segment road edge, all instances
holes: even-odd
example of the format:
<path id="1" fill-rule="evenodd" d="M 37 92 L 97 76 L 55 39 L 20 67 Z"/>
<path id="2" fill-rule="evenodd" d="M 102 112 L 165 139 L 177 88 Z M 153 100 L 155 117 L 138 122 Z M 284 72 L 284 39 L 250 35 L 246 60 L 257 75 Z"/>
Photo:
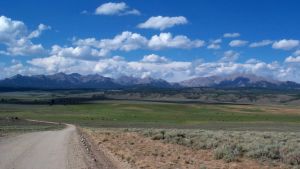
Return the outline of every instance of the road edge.
<path id="1" fill-rule="evenodd" d="M 84 145 L 87 152 L 96 164 L 97 168 L 106 169 L 128 169 L 132 168 L 116 158 L 116 157 L 105 149 L 103 148 L 101 149 L 93 140 L 90 135 L 84 132 L 81 128 L 77 126 L 77 131 L 79 132 L 81 140 Z"/>

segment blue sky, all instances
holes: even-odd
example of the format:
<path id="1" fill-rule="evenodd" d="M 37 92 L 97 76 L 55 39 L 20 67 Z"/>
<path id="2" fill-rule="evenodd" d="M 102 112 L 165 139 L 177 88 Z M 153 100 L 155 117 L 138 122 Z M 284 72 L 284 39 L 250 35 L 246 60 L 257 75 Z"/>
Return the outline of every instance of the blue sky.
<path id="1" fill-rule="evenodd" d="M 255 74 L 259 76 L 266 76 L 280 80 L 290 80 L 300 82 L 300 25 L 298 21 L 300 17 L 299 2 L 295 0 L 247 0 L 243 1 L 237 0 L 224 1 L 220 0 L 204 0 L 200 1 L 184 0 L 153 0 L 149 1 L 131 0 L 124 1 L 76 0 L 44 0 L 40 1 L 30 0 L 24 1 L 16 0 L 0 1 L 0 62 L 1 78 L 9 77 L 16 74 L 32 75 L 37 74 L 51 74 L 59 72 L 89 74 L 97 73 L 105 76 L 114 77 L 125 75 L 131 76 L 161 78 L 170 81 L 178 81 L 200 76 L 223 75 L 236 73 L 241 74 Z"/>

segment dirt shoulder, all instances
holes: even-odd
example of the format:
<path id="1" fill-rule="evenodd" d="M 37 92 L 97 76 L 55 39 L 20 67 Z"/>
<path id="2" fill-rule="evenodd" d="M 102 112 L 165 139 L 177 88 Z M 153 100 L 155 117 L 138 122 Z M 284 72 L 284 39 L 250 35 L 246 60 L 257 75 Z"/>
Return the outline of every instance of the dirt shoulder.
<path id="1" fill-rule="evenodd" d="M 100 146 L 99 147 L 97 143 L 94 139 L 93 135 L 91 135 L 85 130 L 81 128 L 78 128 L 78 132 L 80 136 L 80 141 L 89 157 L 94 165 L 93 167 L 101 169 L 129 169 L 131 168 L 129 165 L 125 164 L 120 161 L 105 148 Z"/>

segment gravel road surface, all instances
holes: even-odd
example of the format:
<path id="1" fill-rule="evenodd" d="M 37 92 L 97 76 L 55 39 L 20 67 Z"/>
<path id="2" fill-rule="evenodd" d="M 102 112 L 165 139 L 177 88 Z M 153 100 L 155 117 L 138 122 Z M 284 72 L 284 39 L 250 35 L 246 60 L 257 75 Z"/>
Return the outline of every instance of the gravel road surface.
<path id="1" fill-rule="evenodd" d="M 78 133 L 77 135 L 76 127 L 72 125 L 67 125 L 66 129 L 54 131 L 48 131 L 36 132 L 24 134 L 18 136 L 1 138 L 0 141 L 0 168 L 3 169 L 83 169 L 94 168 L 90 163 L 85 152 L 80 143 Z"/>

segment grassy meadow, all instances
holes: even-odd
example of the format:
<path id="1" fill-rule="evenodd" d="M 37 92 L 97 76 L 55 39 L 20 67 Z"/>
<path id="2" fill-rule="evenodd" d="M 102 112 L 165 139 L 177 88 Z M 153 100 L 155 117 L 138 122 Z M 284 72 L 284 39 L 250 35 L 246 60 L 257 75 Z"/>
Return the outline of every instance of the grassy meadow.
<path id="1" fill-rule="evenodd" d="M 39 122 L 28 121 L 23 119 L 19 119 L 18 117 L 4 117 L 6 118 L 0 117 L 0 137 L 13 134 L 17 134 L 21 133 L 39 131 L 52 130 L 61 129 L 65 127 L 64 125 L 56 124 L 54 124 Z"/>
<path id="2" fill-rule="evenodd" d="M 73 105 L 45 105 L 11 104 L 0 104 L 0 117 L 4 118 L 12 116 L 24 119 L 47 120 L 47 121 L 62 122 L 82 125 L 83 126 L 116 126 L 125 127 L 131 125 L 135 127 L 166 127 L 171 126 L 180 127 L 197 126 L 201 125 L 214 127 L 224 125 L 236 127 L 248 124 L 254 126 L 259 123 L 263 127 L 268 129 L 268 124 L 277 124 L 284 123 L 292 125 L 297 125 L 300 121 L 300 116 L 299 107 L 295 106 L 279 106 L 245 105 L 207 104 L 198 104 L 192 103 L 188 104 L 174 103 L 149 102 L 141 101 L 94 101 Z"/>

